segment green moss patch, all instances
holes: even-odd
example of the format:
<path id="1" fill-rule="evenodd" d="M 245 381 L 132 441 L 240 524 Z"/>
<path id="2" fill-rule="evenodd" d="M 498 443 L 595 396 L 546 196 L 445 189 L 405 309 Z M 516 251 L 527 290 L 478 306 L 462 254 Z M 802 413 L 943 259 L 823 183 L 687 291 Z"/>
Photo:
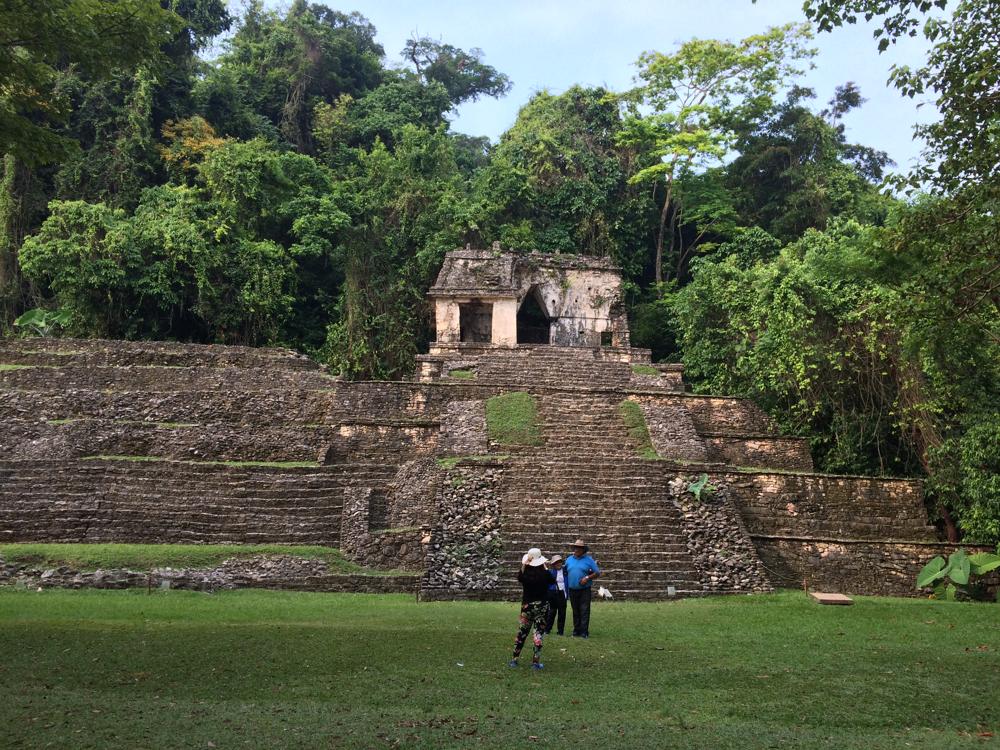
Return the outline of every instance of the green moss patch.
<path id="1" fill-rule="evenodd" d="M 448 377 L 457 379 L 472 380 L 476 379 L 476 371 L 465 369 L 455 369 L 448 372 Z"/>
<path id="2" fill-rule="evenodd" d="M 512 392 L 492 397 L 486 401 L 486 414 L 489 439 L 503 445 L 538 446 L 543 444 L 539 424 L 536 401 L 531 394 L 524 392 Z"/>
<path id="3" fill-rule="evenodd" d="M 647 425 L 641 407 L 636 401 L 624 400 L 619 405 L 620 414 L 639 455 L 644 458 L 655 459 L 659 457 L 652 444 Z"/>
<path id="4" fill-rule="evenodd" d="M 650 365 L 640 364 L 631 364 L 631 369 L 634 374 L 641 375 L 658 377 L 661 373 L 658 369 Z"/>

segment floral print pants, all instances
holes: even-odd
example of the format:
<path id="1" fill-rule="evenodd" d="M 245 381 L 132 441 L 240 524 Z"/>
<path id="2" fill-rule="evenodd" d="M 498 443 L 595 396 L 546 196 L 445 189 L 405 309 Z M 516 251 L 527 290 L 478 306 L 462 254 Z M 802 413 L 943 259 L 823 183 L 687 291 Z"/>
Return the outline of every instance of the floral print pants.
<path id="1" fill-rule="evenodd" d="M 533 646 L 533 663 L 539 663 L 549 606 L 548 601 L 535 601 L 522 604 L 519 620 L 520 626 L 515 641 L 513 658 L 517 659 L 521 652 L 530 629 L 534 627 Z"/>

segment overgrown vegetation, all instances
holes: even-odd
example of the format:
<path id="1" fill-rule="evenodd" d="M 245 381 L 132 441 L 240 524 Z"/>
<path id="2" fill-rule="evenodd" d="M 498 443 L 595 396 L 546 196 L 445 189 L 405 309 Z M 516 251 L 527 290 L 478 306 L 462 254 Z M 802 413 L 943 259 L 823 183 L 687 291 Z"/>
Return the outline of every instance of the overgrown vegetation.
<path id="1" fill-rule="evenodd" d="M 537 446 L 543 444 L 535 399 L 531 394 L 524 392 L 511 392 L 492 397 L 486 401 L 486 418 L 489 439 L 501 445 L 516 446 Z"/>
<path id="2" fill-rule="evenodd" d="M 631 367 L 633 373 L 640 375 L 651 376 L 658 376 L 661 374 L 659 370 L 651 365 L 637 364 L 633 364 Z"/>
<path id="3" fill-rule="evenodd" d="M 809 437 L 818 471 L 927 477 L 930 508 L 951 539 L 1000 542 L 1000 187 L 997 106 L 1000 52 L 993 0 L 906 2 L 805 0 L 805 19 L 730 40 L 697 39 L 636 55 L 636 85 L 626 92 L 580 86 L 533 96 L 498 143 L 450 130 L 450 116 L 461 102 L 504 94 L 512 83 L 477 51 L 421 36 L 407 41 L 397 65 L 376 40 L 376 30 L 365 17 L 298 0 L 279 10 L 254 0 L 233 16 L 223 0 L 6 3 L 0 16 L 13 41 L 0 52 L 0 332 L 291 345 L 322 359 L 348 378 L 400 378 L 413 372 L 414 356 L 434 334 L 423 298 L 446 251 L 470 242 L 607 256 L 622 264 L 634 344 L 651 348 L 657 360 L 682 361 L 695 391 L 753 397 L 791 434 Z M 813 61 L 810 35 L 868 18 L 876 31 L 871 57 L 908 35 L 924 35 L 927 56 L 893 68 L 890 81 L 904 95 L 933 99 L 941 115 L 915 128 L 925 147 L 920 165 L 899 175 L 885 153 L 847 139 L 849 120 L 865 99 L 853 82 L 820 93 L 803 87 L 801 74 Z M 898 194 L 879 192 L 887 178 Z"/>
<path id="4" fill-rule="evenodd" d="M 803 750 L 826 748 L 977 748 L 991 745 L 1000 693 L 1000 632 L 994 608 L 925 601 L 858 597 L 853 607 L 819 607 L 800 592 L 750 597 L 720 597 L 652 604 L 595 603 L 590 640 L 546 637 L 541 675 L 506 667 L 518 615 L 515 603 L 471 602 L 416 603 L 413 597 L 242 591 L 207 594 L 191 592 L 6 591 L 0 591 L 0 639 L 9 644 L 0 673 L 0 721 L 9 747 L 179 747 L 314 748 L 399 746 L 408 748 L 558 746 L 663 748 L 665 743 L 694 748 L 749 750 L 787 745 Z M 590 698 L 577 704 L 556 695 L 568 683 Z M 948 695 L 947 710 L 928 710 L 928 691 Z M 447 648 L 442 648 L 441 622 L 449 622 Z"/>
<path id="5" fill-rule="evenodd" d="M 640 404 L 634 401 L 626 399 L 619 404 L 619 412 L 628 431 L 631 440 L 637 452 L 642 458 L 655 459 L 659 457 L 653 445 L 642 409 Z"/>

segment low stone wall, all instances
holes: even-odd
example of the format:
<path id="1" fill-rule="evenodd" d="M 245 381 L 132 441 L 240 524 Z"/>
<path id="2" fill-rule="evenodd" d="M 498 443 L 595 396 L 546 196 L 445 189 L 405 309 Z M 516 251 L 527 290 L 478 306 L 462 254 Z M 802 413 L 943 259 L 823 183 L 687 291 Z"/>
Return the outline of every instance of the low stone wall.
<path id="1" fill-rule="evenodd" d="M 0 558 L 0 585 L 31 589 L 58 588 L 80 589 L 84 588 L 111 589 L 143 588 L 160 591 L 172 589 L 207 591 L 248 588 L 360 593 L 416 593 L 420 579 L 416 574 L 379 576 L 354 573 L 350 574 L 330 573 L 325 561 L 286 556 L 269 555 L 246 558 L 233 558 L 212 569 L 182 569 L 160 568 L 147 571 L 137 571 L 126 569 L 108 569 L 84 572 L 65 566 L 47 569 L 7 562 Z"/>
<path id="2" fill-rule="evenodd" d="M 807 439 L 801 438 L 792 438 L 768 436 L 756 436 L 738 437 L 714 435 L 703 435 L 702 438 L 707 448 L 708 461 L 743 467 L 757 467 L 796 470 L 809 472 L 813 471 L 813 464 Z"/>
<path id="3" fill-rule="evenodd" d="M 755 545 L 776 586 L 801 587 L 804 583 L 814 590 L 861 595 L 920 596 L 924 594 L 914 586 L 919 570 L 934 556 L 941 555 L 946 557 L 960 546 L 938 543 L 919 544 L 883 542 L 863 540 L 842 540 L 800 539 L 753 536 Z M 967 551 L 992 551 L 992 548 L 964 546 Z M 1000 576 L 994 573 L 989 579 L 995 590 Z"/>

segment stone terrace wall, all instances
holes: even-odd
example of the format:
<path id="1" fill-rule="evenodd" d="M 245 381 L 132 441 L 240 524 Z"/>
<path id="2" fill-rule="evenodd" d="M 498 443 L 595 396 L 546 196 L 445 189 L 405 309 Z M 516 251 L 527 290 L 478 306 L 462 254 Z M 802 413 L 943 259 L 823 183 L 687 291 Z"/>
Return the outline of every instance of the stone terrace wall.
<path id="1" fill-rule="evenodd" d="M 383 487 L 394 471 L 385 465 L 308 468 L 255 467 L 195 464 L 161 461 L 0 461 L 0 541 L 175 543 L 257 543 L 339 545 L 341 512 L 345 488 L 356 486 Z"/>
<path id="2" fill-rule="evenodd" d="M 321 371 L 269 369 L 252 369 L 232 367 L 162 367 L 158 366 L 70 367 L 32 367 L 0 371 L 0 389 L 13 389 L 51 391 L 84 390 L 144 391 L 148 393 L 162 390 L 173 391 L 208 391 L 215 390 L 238 391 L 269 389 L 325 390 L 336 387 L 337 380 Z"/>
<path id="3" fill-rule="evenodd" d="M 257 348 L 236 346 L 188 344 L 165 342 L 43 338 L 26 339 L 0 339 L 0 363 L 42 366 L 65 366 L 69 365 L 86 367 L 107 366 L 231 367 L 281 369 L 321 370 L 321 366 L 307 357 L 292 350 L 280 348 Z"/>
<path id="4" fill-rule="evenodd" d="M 106 420 L 80 420 L 63 423 L 37 421 L 7 420 L 0 431 L 0 454 L 9 460 L 67 459 L 98 455 L 150 456 L 183 460 L 296 462 L 317 460 L 323 447 L 337 440 L 338 428 L 332 425 L 297 426 L 237 425 L 229 423 L 204 425 L 186 424 L 129 423 Z"/>
<path id="5" fill-rule="evenodd" d="M 772 436 L 749 437 L 735 437 L 723 435 L 701 435 L 707 449 L 707 459 L 711 462 L 743 467 L 762 467 L 810 472 L 814 469 L 807 439 L 801 438 L 788 438 Z"/>
<path id="6" fill-rule="evenodd" d="M 922 595 L 915 587 L 916 577 L 923 566 L 936 555 L 947 556 L 959 546 L 936 543 L 915 544 L 860 541 L 836 541 L 777 539 L 756 538 L 755 542 L 760 556 L 771 573 L 776 585 L 788 587 L 799 586 L 806 582 L 810 588 L 817 590 L 868 595 L 907 596 Z M 966 551 L 993 551 L 992 548 L 963 546 Z M 998 576 L 994 573 L 988 580 L 995 589 Z"/>
<path id="7" fill-rule="evenodd" d="M 922 484 L 918 481 L 800 474 L 761 473 L 721 474 L 730 487 L 751 535 L 808 537 L 817 539 L 846 538 L 886 541 L 936 541 L 936 531 L 928 524 L 923 499 Z"/>

